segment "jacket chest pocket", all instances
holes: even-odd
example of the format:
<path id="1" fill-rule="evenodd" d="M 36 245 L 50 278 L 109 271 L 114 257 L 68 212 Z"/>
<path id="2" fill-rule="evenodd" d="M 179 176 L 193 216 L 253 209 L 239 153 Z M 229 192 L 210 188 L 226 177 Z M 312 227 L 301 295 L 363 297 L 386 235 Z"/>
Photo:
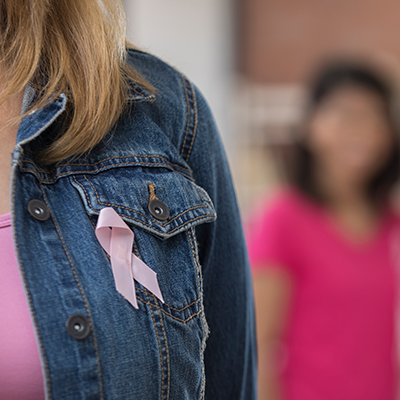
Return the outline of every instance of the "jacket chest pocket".
<path id="1" fill-rule="evenodd" d="M 135 236 L 132 251 L 148 265 L 157 275 L 160 288 L 165 301 L 163 305 L 139 284 L 135 283 L 137 299 L 148 306 L 161 307 L 165 314 L 178 321 L 186 322 L 202 311 L 202 284 L 201 271 L 197 255 L 197 245 L 194 230 L 195 225 L 214 221 L 216 217 L 215 209 L 206 191 L 181 174 L 163 168 L 119 167 L 96 174 L 79 174 L 71 177 L 71 183 L 79 193 L 88 216 L 96 223 L 99 212 L 106 207 L 112 207 L 132 230 Z"/>

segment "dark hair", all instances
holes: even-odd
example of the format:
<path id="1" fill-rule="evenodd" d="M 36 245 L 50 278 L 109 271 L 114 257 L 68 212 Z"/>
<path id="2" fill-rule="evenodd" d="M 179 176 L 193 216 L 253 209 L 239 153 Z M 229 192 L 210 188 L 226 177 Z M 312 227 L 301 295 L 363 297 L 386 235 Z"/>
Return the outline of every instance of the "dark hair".
<path id="1" fill-rule="evenodd" d="M 386 105 L 388 118 L 394 131 L 396 144 L 386 164 L 370 182 L 367 189 L 367 194 L 374 203 L 379 204 L 387 199 L 390 192 L 400 176 L 400 157 L 398 128 L 394 118 L 394 114 L 393 110 L 395 103 L 394 94 L 388 82 L 378 73 L 366 66 L 359 64 L 344 62 L 327 65 L 318 71 L 309 87 L 309 104 L 308 113 L 310 113 L 317 107 L 330 95 L 335 91 L 343 87 L 351 86 L 362 87 L 380 96 L 384 101 Z M 315 186 L 312 179 L 313 158 L 311 153 L 306 147 L 304 143 L 298 142 L 295 145 L 295 157 L 294 162 L 289 165 L 289 177 L 292 182 L 306 194 L 319 201 L 323 201 L 322 197 Z"/>

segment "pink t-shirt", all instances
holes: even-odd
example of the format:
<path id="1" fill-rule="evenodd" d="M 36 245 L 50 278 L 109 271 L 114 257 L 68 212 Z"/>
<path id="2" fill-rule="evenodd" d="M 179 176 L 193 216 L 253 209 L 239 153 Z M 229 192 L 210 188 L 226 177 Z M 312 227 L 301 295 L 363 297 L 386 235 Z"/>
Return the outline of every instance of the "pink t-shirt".
<path id="1" fill-rule="evenodd" d="M 44 400 L 43 378 L 39 353 L 28 305 L 18 267 L 13 244 L 10 214 L 0 215 L 0 399 L 9 400 Z"/>
<path id="2" fill-rule="evenodd" d="M 400 249 L 399 220 L 393 213 L 388 212 L 374 236 L 364 243 L 356 243 L 343 235 L 321 207 L 295 189 L 289 189 L 279 194 L 274 201 L 259 211 L 248 236 L 248 244 L 253 273 L 259 273 L 272 267 L 285 268 L 293 279 L 293 292 L 283 340 L 285 350 L 285 360 L 281 375 L 281 384 L 285 400 L 393 400 L 395 396 L 395 305 L 397 292 L 396 261 Z"/>

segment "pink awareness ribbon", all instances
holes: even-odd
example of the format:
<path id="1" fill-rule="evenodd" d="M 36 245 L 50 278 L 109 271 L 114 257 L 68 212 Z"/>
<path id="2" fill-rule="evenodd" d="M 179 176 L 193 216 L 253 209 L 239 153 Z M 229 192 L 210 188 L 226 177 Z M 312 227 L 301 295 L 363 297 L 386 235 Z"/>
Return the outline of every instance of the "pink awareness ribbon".
<path id="1" fill-rule="evenodd" d="M 133 307 L 138 309 L 138 305 L 136 297 L 134 279 L 141 284 L 164 303 L 163 298 L 158 283 L 157 274 L 136 256 L 132 253 L 132 249 L 134 238 L 134 233 L 116 212 L 113 208 L 107 207 L 100 211 L 95 232 L 97 238 L 105 251 L 110 255 L 113 274 L 117 291 L 129 301 Z"/>

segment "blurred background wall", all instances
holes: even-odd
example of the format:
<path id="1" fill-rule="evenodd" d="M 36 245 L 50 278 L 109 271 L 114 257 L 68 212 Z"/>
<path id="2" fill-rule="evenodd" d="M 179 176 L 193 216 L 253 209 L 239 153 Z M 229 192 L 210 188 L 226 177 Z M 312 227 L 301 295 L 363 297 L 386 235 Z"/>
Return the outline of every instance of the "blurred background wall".
<path id="1" fill-rule="evenodd" d="M 400 56 L 400 26 L 398 19 L 400 3 L 396 0 L 284 0 L 123 0 L 128 20 L 128 36 L 134 44 L 161 57 L 188 75 L 204 93 L 213 111 L 227 150 L 237 191 L 240 206 L 245 219 L 251 206 L 264 193 L 270 192 L 282 179 L 275 154 L 291 144 L 294 139 L 292 128 L 300 118 L 305 94 L 304 85 L 311 72 L 321 61 L 335 56 L 358 55 L 376 59 L 395 70 Z"/>
<path id="2" fill-rule="evenodd" d="M 123 2 L 127 15 L 128 24 L 127 29 L 128 38 L 137 46 L 142 49 L 158 56 L 183 72 L 199 87 L 209 102 L 217 121 L 226 146 L 231 146 L 234 133 L 234 125 L 232 117 L 232 97 L 236 87 L 234 82 L 236 74 L 235 60 L 236 40 L 235 2 L 230 0 L 124 0 Z"/>

